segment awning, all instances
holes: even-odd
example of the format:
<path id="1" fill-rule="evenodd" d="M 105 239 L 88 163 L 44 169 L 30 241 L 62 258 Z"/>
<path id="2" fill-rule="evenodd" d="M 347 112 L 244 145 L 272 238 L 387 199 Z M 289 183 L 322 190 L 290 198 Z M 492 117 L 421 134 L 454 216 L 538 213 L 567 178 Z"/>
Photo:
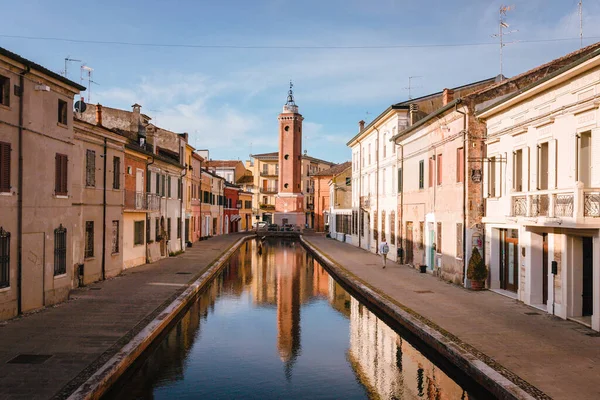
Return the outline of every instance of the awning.
<path id="1" fill-rule="evenodd" d="M 237 221 L 241 219 L 241 216 L 238 214 L 230 216 L 230 221 L 233 222 Z"/>

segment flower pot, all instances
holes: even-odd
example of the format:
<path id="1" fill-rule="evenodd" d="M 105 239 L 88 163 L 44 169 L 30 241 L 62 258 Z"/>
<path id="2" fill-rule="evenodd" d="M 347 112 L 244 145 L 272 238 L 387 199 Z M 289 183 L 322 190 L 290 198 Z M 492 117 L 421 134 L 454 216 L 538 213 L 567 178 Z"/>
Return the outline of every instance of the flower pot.
<path id="1" fill-rule="evenodd" d="M 420 265 L 420 273 L 426 273 L 427 267 L 427 265 Z"/>
<path id="2" fill-rule="evenodd" d="M 485 286 L 485 282 L 483 281 L 479 281 L 471 280 L 471 290 L 478 291 L 483 290 Z"/>

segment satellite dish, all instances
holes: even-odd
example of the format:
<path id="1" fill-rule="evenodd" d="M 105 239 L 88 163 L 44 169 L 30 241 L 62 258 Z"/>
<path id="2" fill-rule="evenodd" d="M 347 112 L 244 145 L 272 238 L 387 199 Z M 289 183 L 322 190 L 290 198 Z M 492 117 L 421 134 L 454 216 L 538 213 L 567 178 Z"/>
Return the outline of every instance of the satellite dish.
<path id="1" fill-rule="evenodd" d="M 87 108 L 87 104 L 82 100 L 75 102 L 74 108 L 76 112 L 80 112 L 81 113 L 85 112 Z"/>

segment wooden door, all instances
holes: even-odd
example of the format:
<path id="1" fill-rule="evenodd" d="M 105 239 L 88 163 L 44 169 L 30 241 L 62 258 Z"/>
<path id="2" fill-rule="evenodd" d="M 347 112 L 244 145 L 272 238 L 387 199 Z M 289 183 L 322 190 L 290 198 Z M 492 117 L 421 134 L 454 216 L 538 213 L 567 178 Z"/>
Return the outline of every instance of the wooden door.
<path id="1" fill-rule="evenodd" d="M 409 222 L 406 222 L 406 232 L 405 239 L 406 237 L 405 253 L 406 251 L 405 262 L 407 264 L 413 264 L 413 224 L 411 221 L 407 221 Z"/>
<path id="2" fill-rule="evenodd" d="M 593 242 L 591 237 L 582 237 L 583 247 L 583 261 L 582 265 L 583 273 L 582 302 L 582 316 L 589 316 L 593 314 Z"/>
<path id="3" fill-rule="evenodd" d="M 548 294 L 548 235 L 544 233 L 543 236 L 543 261 L 542 259 L 543 265 L 542 284 L 543 304 L 547 304 Z"/>
<path id="4" fill-rule="evenodd" d="M 22 284 L 21 299 L 23 312 L 39 309 L 44 306 L 44 276 L 45 254 L 44 250 L 45 240 L 43 233 L 23 233 L 23 251 Z"/>
<path id="5" fill-rule="evenodd" d="M 511 291 L 516 293 L 518 288 L 518 275 L 519 271 L 518 252 L 518 238 L 508 238 L 504 230 L 504 241 L 500 243 L 503 247 L 503 251 L 501 251 L 501 288 L 507 290 Z"/>

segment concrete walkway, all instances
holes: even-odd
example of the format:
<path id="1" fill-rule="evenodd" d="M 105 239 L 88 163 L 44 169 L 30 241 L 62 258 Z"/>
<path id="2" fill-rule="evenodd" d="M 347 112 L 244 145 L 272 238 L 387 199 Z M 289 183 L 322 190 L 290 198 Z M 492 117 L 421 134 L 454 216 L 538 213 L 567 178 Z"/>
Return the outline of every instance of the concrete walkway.
<path id="1" fill-rule="evenodd" d="M 231 234 L 196 243 L 183 254 L 173 258 L 168 258 L 155 263 L 126 270 L 121 276 L 74 290 L 69 301 L 53 307 L 0 324 L 0 399 L 36 399 L 65 398 L 82 384 L 85 380 L 128 342 L 164 309 L 233 244 L 246 234 Z M 45 355 L 52 356 L 41 363 L 8 363 L 19 355 Z"/>
<path id="2" fill-rule="evenodd" d="M 489 364 L 499 363 L 494 367 L 506 376 L 513 373 L 553 398 L 558 399 L 600 399 L 600 334 L 573 322 L 562 320 L 491 291 L 475 292 L 444 282 L 428 274 L 420 274 L 417 270 L 388 261 L 387 269 L 382 269 L 380 257 L 350 245 L 320 236 L 305 236 L 303 238 L 369 287 L 425 318 L 428 324 L 442 330 L 452 340 L 462 341 L 473 354 Z M 509 370 L 503 372 L 501 366 Z"/>

